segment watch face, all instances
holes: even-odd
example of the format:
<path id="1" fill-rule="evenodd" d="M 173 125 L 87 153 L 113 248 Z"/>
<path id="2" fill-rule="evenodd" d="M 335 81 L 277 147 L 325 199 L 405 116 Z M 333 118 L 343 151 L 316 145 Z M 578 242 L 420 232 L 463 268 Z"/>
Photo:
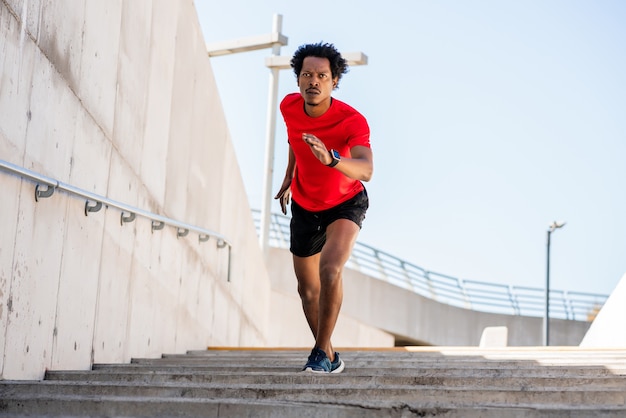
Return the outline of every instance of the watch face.
<path id="1" fill-rule="evenodd" d="M 333 156 L 335 159 L 339 159 L 341 158 L 339 153 L 338 151 L 333 149 L 332 152 Z"/>

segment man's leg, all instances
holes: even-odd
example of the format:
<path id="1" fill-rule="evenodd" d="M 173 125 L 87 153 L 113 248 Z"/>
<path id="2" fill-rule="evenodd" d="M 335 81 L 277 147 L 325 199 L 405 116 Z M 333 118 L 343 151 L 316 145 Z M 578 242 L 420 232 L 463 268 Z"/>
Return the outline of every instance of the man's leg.
<path id="1" fill-rule="evenodd" d="M 298 281 L 298 292 L 300 296 L 304 313 L 309 326 L 315 339 L 317 336 L 318 326 L 319 304 L 320 286 L 319 267 L 320 253 L 308 257 L 300 257 L 293 255 L 294 270 Z"/>
<path id="2" fill-rule="evenodd" d="M 319 300 L 318 323 L 316 338 L 316 346 L 326 352 L 330 360 L 334 361 L 334 352 L 331 342 L 331 338 L 341 307 L 343 296 L 342 274 L 344 266 L 350 256 L 360 230 L 357 224 L 348 219 L 338 219 L 328 226 L 326 232 L 326 242 L 320 254 L 319 265 Z"/>
<path id="3" fill-rule="evenodd" d="M 326 242 L 321 253 L 308 257 L 293 256 L 294 268 L 298 282 L 298 290 L 307 322 L 316 341 L 315 345 L 328 354 L 330 360 L 334 361 L 334 352 L 331 341 L 331 337 L 338 317 L 343 297 L 342 276 L 343 268 L 350 256 L 360 229 L 354 222 L 344 219 L 339 219 L 328 226 L 326 233 Z"/>

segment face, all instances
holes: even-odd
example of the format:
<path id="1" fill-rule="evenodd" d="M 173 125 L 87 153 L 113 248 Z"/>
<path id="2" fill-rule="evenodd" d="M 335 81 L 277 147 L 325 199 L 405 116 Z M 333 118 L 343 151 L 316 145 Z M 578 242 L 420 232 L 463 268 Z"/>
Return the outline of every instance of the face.
<path id="1" fill-rule="evenodd" d="M 301 94 L 305 102 L 305 109 L 309 115 L 313 116 L 322 114 L 330 107 L 331 99 L 331 94 L 337 82 L 337 78 L 333 79 L 329 59 L 310 56 L 304 59 L 302 69 L 297 79 Z"/>

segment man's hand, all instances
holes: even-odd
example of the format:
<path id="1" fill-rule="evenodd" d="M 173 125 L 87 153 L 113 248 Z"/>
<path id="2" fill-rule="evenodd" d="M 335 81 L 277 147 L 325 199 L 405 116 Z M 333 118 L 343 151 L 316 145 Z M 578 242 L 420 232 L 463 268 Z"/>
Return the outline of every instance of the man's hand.
<path id="1" fill-rule="evenodd" d="M 286 178 L 283 183 L 279 191 L 275 197 L 275 199 L 279 199 L 279 200 L 283 214 L 287 215 L 287 206 L 290 202 L 291 190 L 290 192 L 291 179 Z"/>
<path id="2" fill-rule="evenodd" d="M 332 161 L 332 157 L 330 156 L 329 151 L 321 140 L 314 135 L 311 134 L 303 133 L 302 138 L 310 147 L 311 150 L 316 157 L 321 163 L 325 165 L 329 165 Z"/>

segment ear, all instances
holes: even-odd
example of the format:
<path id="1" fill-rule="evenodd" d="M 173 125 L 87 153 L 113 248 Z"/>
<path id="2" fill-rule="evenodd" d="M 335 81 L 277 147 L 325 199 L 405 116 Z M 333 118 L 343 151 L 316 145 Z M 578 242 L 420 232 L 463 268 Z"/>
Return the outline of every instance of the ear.
<path id="1" fill-rule="evenodd" d="M 337 88 L 338 82 L 338 77 L 335 77 L 333 80 L 333 89 Z"/>

